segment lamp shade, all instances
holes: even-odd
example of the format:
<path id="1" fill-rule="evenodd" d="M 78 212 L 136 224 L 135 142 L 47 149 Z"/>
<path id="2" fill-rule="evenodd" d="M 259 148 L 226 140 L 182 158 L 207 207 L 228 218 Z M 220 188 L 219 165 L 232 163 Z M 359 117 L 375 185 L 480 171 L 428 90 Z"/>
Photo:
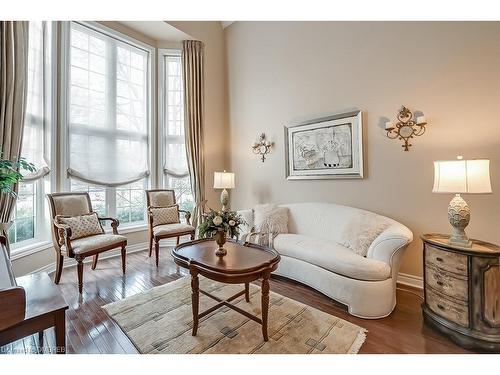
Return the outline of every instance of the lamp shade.
<path id="1" fill-rule="evenodd" d="M 440 193 L 492 193 L 490 178 L 489 167 L 490 161 L 485 159 L 478 159 L 476 160 L 467 160 L 437 161 L 434 162 L 434 181 L 433 192 Z"/>
<path id="2" fill-rule="evenodd" d="M 217 189 L 231 189 L 235 187 L 235 177 L 234 173 L 223 171 L 225 172 L 214 172 L 214 188 Z"/>

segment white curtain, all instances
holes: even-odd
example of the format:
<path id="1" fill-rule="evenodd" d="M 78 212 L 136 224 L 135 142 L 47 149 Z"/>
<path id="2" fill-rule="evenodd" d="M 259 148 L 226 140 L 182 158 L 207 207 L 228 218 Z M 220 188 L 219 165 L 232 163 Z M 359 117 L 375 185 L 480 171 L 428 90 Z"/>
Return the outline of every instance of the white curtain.
<path id="1" fill-rule="evenodd" d="M 48 155 L 45 154 L 46 134 L 44 131 L 47 119 L 45 115 L 45 109 L 47 104 L 44 99 L 49 96 L 44 95 L 47 89 L 48 80 L 45 79 L 45 68 L 49 58 L 46 53 L 47 49 L 48 37 L 47 26 L 46 22 L 29 22 L 29 43 L 28 66 L 28 77 L 27 98 L 22 150 L 22 156 L 29 162 L 33 163 L 36 167 L 36 171 L 32 173 L 27 172 L 23 170 L 23 182 L 29 182 L 34 181 L 46 175 L 50 172 L 48 160 Z"/>
<path id="2" fill-rule="evenodd" d="M 122 42 L 77 23 L 72 23 L 70 32 L 69 101 L 69 161 L 68 176 L 93 184 L 107 186 L 120 186 L 139 180 L 149 175 L 148 140 L 148 113 L 147 109 L 148 97 L 148 52 L 144 50 Z"/>

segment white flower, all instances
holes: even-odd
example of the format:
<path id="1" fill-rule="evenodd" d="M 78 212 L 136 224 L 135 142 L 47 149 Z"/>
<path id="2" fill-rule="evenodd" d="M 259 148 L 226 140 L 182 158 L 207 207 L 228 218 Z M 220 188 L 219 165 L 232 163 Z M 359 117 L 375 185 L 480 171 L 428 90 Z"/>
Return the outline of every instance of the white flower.
<path id="1" fill-rule="evenodd" d="M 214 225 L 219 226 L 217 225 L 221 225 L 223 221 L 222 217 L 218 216 L 215 216 L 213 220 Z"/>
<path id="2" fill-rule="evenodd" d="M 235 226 L 236 222 L 233 220 L 229 220 L 229 225 L 231 226 Z"/>

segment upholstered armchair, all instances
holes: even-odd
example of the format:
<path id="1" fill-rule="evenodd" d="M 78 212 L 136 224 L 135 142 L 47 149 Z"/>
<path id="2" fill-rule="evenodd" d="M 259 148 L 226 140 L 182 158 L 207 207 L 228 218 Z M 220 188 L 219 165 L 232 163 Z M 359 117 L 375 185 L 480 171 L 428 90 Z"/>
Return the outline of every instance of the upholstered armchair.
<path id="1" fill-rule="evenodd" d="M 88 193 L 71 192 L 59 193 L 47 194 L 52 220 L 52 233 L 54 248 L 56 252 L 56 268 L 54 281 L 57 285 L 61 278 L 64 256 L 75 259 L 77 263 L 78 283 L 79 292 L 82 293 L 83 285 L 83 260 L 87 257 L 92 256 L 93 260 L 91 268 L 95 270 L 100 253 L 121 247 L 122 271 L 125 274 L 126 264 L 126 253 L 127 237 L 118 234 L 118 220 L 108 217 L 99 217 L 92 209 L 91 201 Z M 102 221 L 111 221 L 112 233 L 105 233 L 101 224 Z"/>
<path id="2" fill-rule="evenodd" d="M 146 190 L 147 207 L 148 215 L 149 243 L 149 256 L 151 257 L 154 244 L 156 263 L 157 267 L 159 263 L 159 242 L 163 239 L 176 237 L 176 242 L 178 245 L 180 236 L 189 235 L 192 241 L 195 236 L 195 228 L 190 223 L 191 213 L 187 211 L 178 208 L 176 204 L 175 194 L 174 190 L 159 189 L 153 190 Z M 186 223 L 180 222 L 180 212 L 184 213 Z"/>

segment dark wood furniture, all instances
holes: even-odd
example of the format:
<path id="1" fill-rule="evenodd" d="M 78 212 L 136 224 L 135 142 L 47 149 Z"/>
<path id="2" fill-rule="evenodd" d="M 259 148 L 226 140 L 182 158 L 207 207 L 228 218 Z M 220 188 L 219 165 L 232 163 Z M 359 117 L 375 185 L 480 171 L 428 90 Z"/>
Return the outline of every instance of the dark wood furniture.
<path id="1" fill-rule="evenodd" d="M 154 189 L 152 190 L 146 190 L 146 194 L 148 217 L 149 252 L 149 258 L 152 254 L 153 244 L 154 244 L 156 263 L 157 267 L 159 263 L 159 244 L 160 240 L 170 238 L 176 238 L 176 244 L 179 244 L 179 237 L 185 235 L 190 235 L 191 240 L 193 240 L 195 236 L 195 228 L 190 225 L 190 221 L 191 213 L 185 210 L 179 209 L 179 223 L 157 225 L 153 226 L 153 216 L 150 209 L 153 207 L 156 208 L 168 207 L 176 205 L 175 191 L 167 189 Z M 180 212 L 184 212 L 185 216 L 186 224 L 180 222 Z"/>
<path id="2" fill-rule="evenodd" d="M 476 240 L 472 240 L 472 248 L 467 248 L 448 244 L 448 236 L 437 234 L 427 234 L 422 236 L 424 247 L 424 290 L 425 298 L 422 308 L 425 321 L 429 324 L 447 335 L 455 342 L 465 348 L 483 351 L 500 352 L 500 246 Z"/>
<path id="3" fill-rule="evenodd" d="M 215 252 L 218 246 L 212 239 L 199 239 L 175 247 L 171 253 L 176 264 L 189 270 L 191 275 L 193 324 L 192 335 L 196 336 L 199 319 L 224 306 L 232 309 L 262 325 L 262 332 L 264 341 L 268 341 L 267 325 L 268 321 L 269 295 L 269 281 L 271 273 L 276 269 L 280 260 L 280 256 L 275 250 L 261 246 L 248 243 L 242 244 L 230 239 L 224 246 L 228 253 L 223 257 L 216 256 Z M 249 303 L 249 283 L 262 278 L 261 294 L 261 300 L 262 318 L 255 316 L 230 303 L 239 296 L 245 295 L 245 299 Z M 225 300 L 219 298 L 199 288 L 199 281 L 198 274 L 219 282 L 231 284 L 245 284 L 245 289 Z M 199 313 L 199 292 L 217 301 L 217 304 L 203 312 Z"/>
<path id="4" fill-rule="evenodd" d="M 0 346 L 1 346 L 27 336 L 37 333 L 40 341 L 40 346 L 43 347 L 43 331 L 48 328 L 55 327 L 56 348 L 43 348 L 47 352 L 62 354 L 66 352 L 66 331 L 65 312 L 69 307 L 61 295 L 58 289 L 52 282 L 46 273 L 37 273 L 17 278 L 16 280 L 18 285 L 24 289 L 26 294 L 26 307 L 23 319 L 15 324 L 0 330 Z M 4 302 L 0 296 L 0 303 L 4 306 Z"/>
<path id="5" fill-rule="evenodd" d="M 64 253 L 70 258 L 74 258 L 77 263 L 78 287 L 80 295 L 83 290 L 83 262 L 85 258 L 91 256 L 93 257 L 92 270 L 96 269 L 99 254 L 112 249 L 121 248 L 122 268 L 123 275 L 125 274 L 126 266 L 126 249 L 127 241 L 126 237 L 118 235 L 119 220 L 108 217 L 99 217 L 99 221 L 110 221 L 113 232 L 113 234 L 104 235 L 100 235 L 99 241 L 95 241 L 91 246 L 79 247 L 72 244 L 71 231 L 69 226 L 58 223 L 55 219 L 57 215 L 70 216 L 75 216 L 84 215 L 93 212 L 92 206 L 89 194 L 85 192 L 63 192 L 57 193 L 47 194 L 52 220 L 52 235 L 54 247 L 56 254 L 56 271 L 54 277 L 55 284 L 59 284 L 63 267 Z M 90 236 L 73 240 L 81 243 L 86 240 L 93 240 L 98 236 Z"/>

